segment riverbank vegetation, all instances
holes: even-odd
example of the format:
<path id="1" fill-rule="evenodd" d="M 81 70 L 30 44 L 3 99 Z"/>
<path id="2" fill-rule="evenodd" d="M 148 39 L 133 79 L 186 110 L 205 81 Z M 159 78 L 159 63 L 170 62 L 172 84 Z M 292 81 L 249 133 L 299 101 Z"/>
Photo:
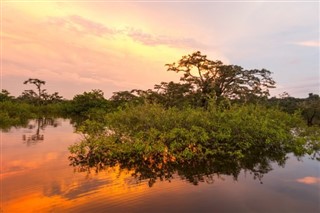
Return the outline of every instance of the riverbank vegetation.
<path id="1" fill-rule="evenodd" d="M 154 86 L 154 89 L 124 91 L 114 92 L 112 97 L 105 99 L 103 91 L 97 89 L 77 95 L 71 100 L 65 100 L 56 92 L 49 95 L 43 87 L 46 82 L 38 79 L 29 79 L 23 83 L 35 84 L 36 92 L 32 90 L 26 90 L 18 97 L 12 97 L 7 90 L 2 90 L 0 97 L 1 129 L 25 123 L 28 119 L 48 116 L 67 117 L 72 118 L 77 130 L 84 135 L 84 140 L 70 147 L 72 165 L 82 167 L 100 167 L 118 165 L 128 168 L 136 168 L 136 172 L 142 176 L 159 177 L 170 176 L 173 171 L 181 171 L 181 166 L 186 166 L 192 169 L 203 168 L 205 174 L 210 163 L 219 165 L 218 160 L 230 161 L 226 173 L 238 174 L 241 168 L 247 169 L 253 172 L 258 171 L 264 172 L 270 169 L 269 162 L 274 161 L 281 165 L 285 161 L 287 153 L 293 153 L 298 156 L 309 154 L 315 158 L 319 158 L 320 140 L 320 95 L 310 93 L 307 98 L 295 98 L 286 93 L 277 98 L 269 96 L 269 89 L 275 87 L 275 82 L 271 77 L 271 72 L 265 69 L 248 70 L 236 65 L 225 65 L 220 61 L 213 61 L 198 52 L 183 57 L 177 62 L 167 65 L 168 71 L 173 71 L 182 74 L 180 82 L 162 82 Z M 158 169 L 166 166 L 166 173 Z"/>

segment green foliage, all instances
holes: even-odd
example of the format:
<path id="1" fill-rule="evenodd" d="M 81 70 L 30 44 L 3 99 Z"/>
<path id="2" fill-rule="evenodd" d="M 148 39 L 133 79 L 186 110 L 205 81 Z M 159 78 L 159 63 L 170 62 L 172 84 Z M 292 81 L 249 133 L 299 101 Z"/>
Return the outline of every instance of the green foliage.
<path id="1" fill-rule="evenodd" d="M 11 127 L 12 126 L 22 126 L 27 124 L 28 119 L 37 117 L 36 116 L 34 109 L 34 107 L 26 103 L 20 103 L 9 101 L 3 101 L 5 102 L 0 102 L 0 128 L 3 129 L 7 129 Z"/>
<path id="2" fill-rule="evenodd" d="M 175 171 L 192 181 L 198 180 L 190 169 L 199 170 L 204 173 L 208 173 L 216 171 L 237 176 L 242 169 L 252 171 L 259 179 L 263 173 L 271 170 L 270 162 L 274 161 L 281 165 L 285 162 L 287 153 L 292 152 L 299 156 L 309 153 L 316 153 L 319 149 L 320 134 L 314 130 L 310 131 L 305 125 L 298 114 L 291 115 L 274 108 L 269 108 L 259 105 L 231 105 L 224 107 L 212 105 L 209 109 L 197 108 L 189 108 L 181 109 L 172 107 L 168 109 L 156 104 L 146 104 L 124 108 L 118 111 L 106 114 L 101 122 L 87 120 L 79 130 L 83 132 L 85 136 L 83 141 L 70 147 L 70 160 L 74 166 L 87 167 L 99 167 L 119 165 L 123 168 L 132 169 L 138 178 L 150 178 L 151 186 L 157 177 L 170 179 Z"/>
<path id="3" fill-rule="evenodd" d="M 311 93 L 309 95 L 307 98 L 296 98 L 292 97 L 287 93 L 283 93 L 280 98 L 276 98 L 274 97 L 270 99 L 266 102 L 266 105 L 271 106 L 276 106 L 283 111 L 288 113 L 291 114 L 297 113 L 301 114 L 301 115 L 309 127 L 310 126 L 316 125 L 320 126 L 320 99 L 319 95 Z"/>
<path id="4" fill-rule="evenodd" d="M 41 101 L 41 100 L 36 93 L 32 90 L 27 90 L 23 91 L 21 95 L 16 99 L 21 102 L 37 105 L 40 105 Z"/>
<path id="5" fill-rule="evenodd" d="M 15 98 L 12 96 L 10 96 L 10 94 L 7 90 L 3 89 L 2 90 L 0 94 L 0 102 L 9 101 L 11 101 Z"/>
<path id="6" fill-rule="evenodd" d="M 129 136 L 143 135 L 146 139 L 150 128 L 155 129 L 161 132 L 169 132 L 175 129 L 182 129 L 188 132 L 192 132 L 195 127 L 204 129 L 207 134 L 210 135 L 210 139 L 222 143 L 225 139 L 229 143 L 235 141 L 239 143 L 240 138 L 251 143 L 267 142 L 270 140 L 276 140 L 281 142 L 290 138 L 290 130 L 294 124 L 300 121 L 298 116 L 292 116 L 275 109 L 268 109 L 264 107 L 252 105 L 240 106 L 232 106 L 229 110 L 214 109 L 207 111 L 200 108 L 195 109 L 189 108 L 182 110 L 175 108 L 171 108 L 167 110 L 158 105 L 147 105 L 149 104 L 114 112 L 106 116 L 108 127 L 117 132 L 129 134 Z M 230 137 L 234 140 L 229 140 Z"/>
<path id="7" fill-rule="evenodd" d="M 40 106 L 23 102 L 16 101 L 6 101 L 0 102 L 0 129 L 8 129 L 12 126 L 23 126 L 27 124 L 28 120 L 41 117 L 66 117 L 65 113 L 62 113 L 65 111 L 66 105 L 64 102 L 54 103 L 46 105 L 40 105 Z"/>
<path id="8" fill-rule="evenodd" d="M 76 95 L 71 102 L 70 107 L 68 110 L 69 113 L 76 115 L 84 116 L 89 117 L 96 114 L 94 113 L 100 111 L 108 112 L 109 108 L 109 103 L 104 97 L 104 93 L 100 90 L 93 90 L 90 92 L 84 92 L 84 93 L 80 95 Z"/>
<path id="9" fill-rule="evenodd" d="M 171 81 L 172 82 L 166 83 L 168 82 L 161 82 L 161 84 L 157 85 L 153 86 L 155 87 L 153 88 L 157 90 L 157 94 L 156 101 L 154 102 L 161 104 L 167 108 L 172 107 L 177 107 L 181 108 L 193 105 L 194 99 L 195 94 L 193 94 L 193 87 L 191 84 L 187 83 L 183 84 L 179 83 L 175 83 Z"/>
<path id="10" fill-rule="evenodd" d="M 296 112 L 299 108 L 299 104 L 301 103 L 301 100 L 293 97 L 287 96 L 289 97 L 283 97 L 279 99 L 278 99 L 274 97 L 268 100 L 269 104 L 270 105 L 274 106 L 278 106 L 281 110 L 290 114 L 292 114 Z"/>
<path id="11" fill-rule="evenodd" d="M 316 124 L 320 125 L 320 99 L 319 95 L 314 94 L 310 93 L 308 98 L 303 101 L 300 103 L 299 108 L 301 109 L 303 117 L 307 120 L 307 124 L 310 126 Z"/>
<path id="12" fill-rule="evenodd" d="M 129 104 L 131 105 L 135 105 L 143 103 L 144 102 L 143 98 L 144 99 L 143 95 L 139 93 L 141 91 L 139 90 L 133 90 L 131 91 L 124 91 L 114 92 L 112 97 L 110 99 L 113 108 L 120 108 L 124 107 Z M 133 93 L 135 93 L 136 91 L 137 95 Z"/>

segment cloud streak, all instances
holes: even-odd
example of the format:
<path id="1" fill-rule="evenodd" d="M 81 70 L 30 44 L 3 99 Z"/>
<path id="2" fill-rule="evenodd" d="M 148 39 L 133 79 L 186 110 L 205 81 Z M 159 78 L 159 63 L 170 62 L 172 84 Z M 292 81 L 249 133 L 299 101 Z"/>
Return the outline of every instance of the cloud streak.
<path id="1" fill-rule="evenodd" d="M 48 17 L 46 23 L 50 25 L 65 29 L 73 32 L 81 36 L 86 35 L 92 35 L 100 37 L 115 36 L 126 36 L 132 39 L 133 41 L 138 42 L 144 45 L 151 46 L 163 45 L 174 48 L 181 48 L 185 47 L 197 49 L 206 49 L 209 47 L 201 43 L 192 38 L 179 38 L 170 36 L 162 35 L 158 35 L 145 32 L 141 29 L 129 27 L 125 27 L 124 29 L 116 29 L 108 27 L 102 23 L 96 22 L 78 15 L 71 15 L 73 16 L 59 17 Z"/>
<path id="2" fill-rule="evenodd" d="M 310 47 L 320 47 L 320 41 L 312 40 L 308 40 L 310 41 L 305 41 L 297 42 L 293 43 L 293 44 L 301 46 Z"/>
<path id="3" fill-rule="evenodd" d="M 73 16 L 63 17 L 48 17 L 46 23 L 52 26 L 56 26 L 68 30 L 72 31 L 80 35 L 88 35 L 103 36 L 112 35 L 116 33 L 113 29 L 109 28 L 102 24 L 97 22 L 92 21 L 89 19 L 83 18 L 82 16 L 76 15 L 71 15 Z"/>
<path id="4" fill-rule="evenodd" d="M 144 32 L 140 30 L 134 29 L 129 29 L 126 35 L 133 39 L 135 41 L 140 42 L 143 44 L 152 46 L 161 45 L 166 45 L 170 47 L 180 47 L 178 48 L 185 47 L 194 47 L 195 49 L 199 48 L 202 49 L 206 49 L 209 47 L 206 45 L 202 44 L 198 42 L 194 39 L 188 38 L 176 38 L 168 36 L 160 35 L 154 35 L 147 33 Z"/>

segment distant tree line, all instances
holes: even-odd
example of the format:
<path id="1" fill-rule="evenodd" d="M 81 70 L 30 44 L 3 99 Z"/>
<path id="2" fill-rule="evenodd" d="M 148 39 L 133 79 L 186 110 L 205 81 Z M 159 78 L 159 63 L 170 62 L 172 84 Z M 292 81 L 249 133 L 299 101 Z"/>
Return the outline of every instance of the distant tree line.
<path id="1" fill-rule="evenodd" d="M 102 90 L 97 89 L 81 94 L 75 95 L 72 100 L 66 100 L 56 92 L 50 94 L 43 88 L 46 82 L 40 79 L 30 78 L 22 83 L 27 84 L 32 84 L 37 88 L 34 90 L 24 90 L 20 96 L 16 97 L 11 96 L 7 90 L 2 90 L 0 94 L 1 110 L 6 111 L 10 111 L 10 107 L 7 102 L 18 104 L 28 104 L 37 108 L 42 112 L 56 111 L 64 114 L 94 118 L 98 118 L 103 114 L 127 107 L 148 103 L 149 104 L 158 104 L 167 109 L 174 107 L 179 109 L 183 109 L 187 107 L 208 109 L 212 104 L 217 107 L 226 108 L 233 104 L 241 104 L 258 103 L 270 107 L 277 107 L 288 114 L 300 113 L 303 117 L 309 126 L 316 125 L 320 125 L 320 98 L 318 94 L 310 93 L 308 97 L 304 98 L 295 98 L 286 93 L 282 94 L 279 98 L 274 97 L 270 98 L 269 89 L 275 87 L 275 82 L 271 76 L 271 72 L 265 69 L 260 69 L 247 70 L 237 65 L 226 65 L 219 61 L 214 61 L 210 60 L 198 51 L 183 57 L 177 62 L 166 64 L 167 70 L 183 74 L 182 75 L 179 82 L 163 82 L 155 85 L 153 89 L 144 90 L 134 89 L 130 91 L 122 91 L 114 92 L 110 99 L 106 99 Z"/>

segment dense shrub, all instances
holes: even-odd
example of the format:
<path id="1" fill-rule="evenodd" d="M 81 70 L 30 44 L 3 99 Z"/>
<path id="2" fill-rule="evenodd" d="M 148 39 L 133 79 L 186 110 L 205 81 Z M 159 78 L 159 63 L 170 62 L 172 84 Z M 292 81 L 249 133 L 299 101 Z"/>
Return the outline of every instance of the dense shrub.
<path id="1" fill-rule="evenodd" d="M 309 151 L 311 147 L 319 147 L 319 134 L 307 133 L 305 124 L 297 114 L 290 115 L 277 109 L 256 105 L 235 105 L 227 109 L 220 109 L 213 106 L 207 110 L 200 108 L 193 109 L 189 108 L 183 110 L 175 108 L 166 109 L 158 105 L 145 104 L 120 110 L 106 115 L 103 123 L 89 120 L 79 129 L 85 134 L 85 140 L 70 147 L 70 151 L 74 154 L 72 158 L 74 164 L 81 164 L 94 165 L 99 162 L 109 164 L 133 162 L 137 159 L 160 159 L 162 163 L 170 161 L 179 162 L 202 160 L 210 158 L 218 158 L 238 160 L 249 168 L 254 168 L 258 165 L 268 165 L 269 160 L 275 160 L 280 164 L 284 162 L 286 154 L 290 152 L 295 152 L 300 155 Z M 260 158 L 254 163 L 250 160 Z"/>
<path id="2" fill-rule="evenodd" d="M 0 102 L 0 128 L 3 129 L 7 129 L 11 127 L 11 126 L 24 125 L 27 123 L 28 119 L 36 117 L 34 106 L 24 103 L 18 103 L 10 101 L 2 101 L 4 102 Z"/>

